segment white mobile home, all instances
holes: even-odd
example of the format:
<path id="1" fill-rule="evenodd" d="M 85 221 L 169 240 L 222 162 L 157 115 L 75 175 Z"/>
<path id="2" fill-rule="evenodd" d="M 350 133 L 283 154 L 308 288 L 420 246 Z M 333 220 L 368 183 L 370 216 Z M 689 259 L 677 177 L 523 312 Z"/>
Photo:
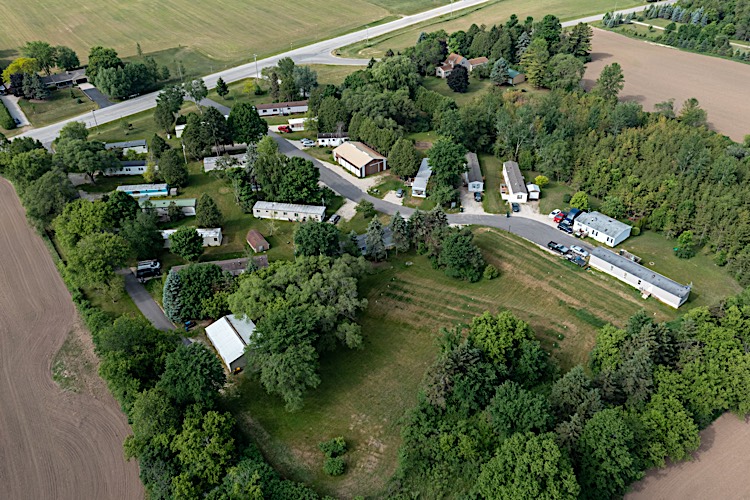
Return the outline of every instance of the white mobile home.
<path id="1" fill-rule="evenodd" d="M 501 198 L 507 201 L 521 203 L 526 203 L 528 200 L 528 191 L 522 174 L 518 164 L 514 161 L 507 161 L 503 163 L 503 175 L 504 183 L 501 187 Z"/>
<path id="2" fill-rule="evenodd" d="M 203 239 L 203 247 L 220 246 L 223 239 L 221 228 L 210 228 L 206 229 L 196 228 L 197 232 Z M 164 248 L 169 248 L 171 244 L 169 237 L 177 231 L 176 229 L 160 230 L 164 241 Z"/>
<path id="3" fill-rule="evenodd" d="M 691 289 L 691 285 L 683 285 L 602 247 L 595 247 L 591 252 L 589 262 L 591 267 L 610 275 L 638 289 L 644 298 L 651 296 L 674 308 L 678 308 L 688 299 Z"/>
<path id="4" fill-rule="evenodd" d="M 427 188 L 429 180 L 432 174 L 432 170 L 428 158 L 424 158 L 421 162 L 419 170 L 412 183 L 412 196 L 426 198 L 427 196 Z"/>
<path id="5" fill-rule="evenodd" d="M 246 366 L 245 353 L 245 349 L 250 343 L 255 330 L 255 325 L 250 319 L 246 318 L 242 319 L 232 314 L 223 317 L 205 328 L 206 335 L 230 372 L 238 371 Z"/>
<path id="6" fill-rule="evenodd" d="M 628 225 L 618 221 L 598 212 L 591 212 L 589 213 L 583 213 L 574 220 L 573 230 L 582 232 L 584 236 L 588 236 L 608 246 L 613 247 L 617 245 L 629 237 L 632 228 Z"/>
<path id="7" fill-rule="evenodd" d="M 467 170 L 463 173 L 464 182 L 467 186 L 469 192 L 484 192 L 484 184 L 480 166 L 477 155 L 474 153 L 470 152 L 466 154 L 466 164 Z"/>
<path id="8" fill-rule="evenodd" d="M 305 129 L 305 124 L 307 120 L 307 118 L 294 118 L 288 120 L 288 124 L 291 130 L 294 131 L 304 131 Z"/>
<path id="9" fill-rule="evenodd" d="M 148 184 L 126 185 L 117 186 L 116 190 L 124 192 L 136 198 L 145 197 L 155 197 L 170 196 L 170 191 L 168 185 L 164 183 L 158 184 Z"/>
<path id="10" fill-rule="evenodd" d="M 111 143 L 105 143 L 105 149 L 108 150 L 119 149 L 124 154 L 131 151 L 138 154 L 143 154 L 148 152 L 148 148 L 146 140 L 136 140 L 132 141 L 128 141 Z"/>
<path id="11" fill-rule="evenodd" d="M 317 145 L 322 147 L 324 146 L 331 147 L 335 147 L 339 146 L 345 142 L 349 141 L 348 133 L 344 132 L 340 134 L 336 133 L 321 133 L 317 135 Z"/>
<path id="12" fill-rule="evenodd" d="M 144 160 L 135 160 L 133 161 L 120 161 L 120 168 L 114 168 L 106 169 L 101 173 L 105 176 L 117 176 L 138 175 L 142 175 L 148 170 L 147 162 Z M 158 170 L 158 167 L 154 168 Z"/>
<path id="13" fill-rule="evenodd" d="M 264 201 L 257 201 L 253 208 L 253 216 L 260 219 L 272 219 L 292 221 L 299 221 L 314 220 L 320 222 L 324 220 L 326 207 L 324 206 L 317 206 L 281 203 Z"/>
<path id="14" fill-rule="evenodd" d="M 204 171 L 205 172 L 216 170 L 224 170 L 230 168 L 243 168 L 246 164 L 246 153 L 241 154 L 225 155 L 221 156 L 205 157 L 203 161 Z"/>
<path id="15" fill-rule="evenodd" d="M 265 104 L 260 104 L 255 107 L 260 116 L 287 115 L 301 113 L 307 113 L 308 109 L 308 100 L 296 101 Z"/>
<path id="16" fill-rule="evenodd" d="M 185 216 L 196 216 L 196 199 L 179 199 L 167 200 L 163 199 L 155 200 L 151 200 L 147 197 L 139 198 L 139 204 L 143 211 L 154 210 L 158 215 L 163 216 L 167 215 L 170 205 L 174 203 L 178 207 L 179 207 Z"/>

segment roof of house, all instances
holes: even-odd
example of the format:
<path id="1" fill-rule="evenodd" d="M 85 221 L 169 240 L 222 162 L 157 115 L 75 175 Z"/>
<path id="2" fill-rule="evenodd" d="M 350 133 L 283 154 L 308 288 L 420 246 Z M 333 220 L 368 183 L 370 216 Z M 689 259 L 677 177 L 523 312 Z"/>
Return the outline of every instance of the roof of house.
<path id="1" fill-rule="evenodd" d="M 576 218 L 576 222 L 613 238 L 617 237 L 624 232 L 630 230 L 631 226 L 613 219 L 599 212 L 591 212 L 589 213 L 583 213 Z"/>
<path id="2" fill-rule="evenodd" d="M 432 170 L 428 158 L 423 158 L 420 167 L 416 176 L 412 184 L 412 190 L 417 189 L 417 190 L 426 191 L 427 185 L 430 178 L 432 174 Z"/>
<path id="3" fill-rule="evenodd" d="M 122 167 L 137 167 L 146 166 L 147 164 L 146 160 L 121 160 L 120 162 Z"/>
<path id="4" fill-rule="evenodd" d="M 383 229 L 383 239 L 384 245 L 386 249 L 390 249 L 394 247 L 393 236 L 392 230 L 387 225 Z M 363 254 L 366 252 L 367 246 L 366 242 L 367 236 L 366 232 L 363 234 L 357 235 L 356 239 L 357 241 L 357 246 Z"/>
<path id="5" fill-rule="evenodd" d="M 80 79 L 86 76 L 86 72 L 85 68 L 82 68 L 74 70 L 42 77 L 42 82 L 46 84 L 53 83 L 51 84 L 56 84 Z"/>
<path id="6" fill-rule="evenodd" d="M 109 143 L 105 143 L 105 149 L 109 150 L 112 149 L 122 149 L 136 147 L 147 147 L 147 140 L 134 140 L 132 141 L 128 141 Z"/>
<path id="7" fill-rule="evenodd" d="M 198 233 L 202 238 L 211 237 L 218 238 L 221 234 L 221 228 L 195 228 Z M 160 231 L 164 240 L 167 240 L 171 235 L 177 231 L 177 229 L 166 229 Z"/>
<path id="8" fill-rule="evenodd" d="M 291 212 L 299 212 L 323 216 L 325 215 L 326 206 L 319 206 L 296 204 L 292 204 L 264 201 L 258 201 L 253 205 L 253 210 L 267 210 Z"/>
<path id="9" fill-rule="evenodd" d="M 348 162 L 356 167 L 362 167 L 374 160 L 383 160 L 386 158 L 363 143 L 355 141 L 350 141 L 344 143 L 333 150 L 334 155 L 341 156 L 345 158 Z"/>
<path id="10" fill-rule="evenodd" d="M 439 68 L 445 72 L 446 71 L 450 71 L 454 68 L 452 66 L 448 64 L 445 64 L 439 67 Z"/>
<path id="11" fill-rule="evenodd" d="M 518 193 L 527 192 L 524 179 L 518 164 L 514 161 L 505 161 L 503 164 L 503 169 L 506 174 L 508 186 L 512 193 Z"/>
<path id="12" fill-rule="evenodd" d="M 479 58 L 470 59 L 469 61 L 470 65 L 474 66 L 479 65 L 485 64 L 489 62 L 489 59 L 486 57 L 477 57 Z"/>
<path id="13" fill-rule="evenodd" d="M 247 233 L 246 240 L 250 246 L 254 249 L 264 246 L 265 250 L 269 248 L 269 244 L 267 241 L 259 231 L 254 229 L 252 229 Z"/>
<path id="14" fill-rule="evenodd" d="M 191 265 L 207 265 L 209 264 L 218 266 L 224 271 L 236 276 L 241 275 L 246 269 L 249 258 L 234 259 L 230 259 L 218 261 L 210 261 L 199 264 L 188 264 Z M 265 268 L 269 266 L 267 255 L 254 256 L 253 259 L 258 268 Z M 171 270 L 177 272 L 189 266 L 187 265 L 173 266 Z"/>
<path id="15" fill-rule="evenodd" d="M 340 133 L 318 133 L 317 136 L 318 139 L 345 138 L 349 138 L 348 132 L 344 131 L 339 134 Z"/>
<path id="16" fill-rule="evenodd" d="M 192 198 L 186 199 L 162 199 L 152 200 L 147 197 L 139 198 L 139 204 L 142 208 L 146 208 L 146 204 L 150 203 L 152 208 L 167 208 L 173 203 L 179 207 L 196 207 L 196 199 Z"/>
<path id="17" fill-rule="evenodd" d="M 448 64 L 452 63 L 453 65 L 458 64 L 459 64 L 465 60 L 465 58 L 464 57 L 460 55 L 455 53 L 451 53 L 446 59 L 445 63 Z"/>
<path id="18" fill-rule="evenodd" d="M 509 68 L 508 70 L 508 74 L 510 79 L 514 79 L 516 77 L 520 75 L 522 75 L 522 73 L 515 70 Z"/>
<path id="19" fill-rule="evenodd" d="M 206 334 L 227 366 L 244 355 L 245 347 L 250 343 L 250 340 L 255 330 L 255 324 L 248 318 L 241 318 L 233 314 L 223 317 L 205 328 Z"/>
<path id="20" fill-rule="evenodd" d="M 275 103 L 262 104 L 256 105 L 256 109 L 274 109 L 288 107 L 294 107 L 307 106 L 308 102 L 306 99 L 302 101 L 295 101 Z"/>
<path id="21" fill-rule="evenodd" d="M 144 191 L 152 191 L 156 190 L 160 191 L 164 191 L 168 190 L 168 184 L 164 183 L 157 184 L 143 184 L 125 185 L 117 186 L 116 190 L 125 192 Z"/>
<path id="22" fill-rule="evenodd" d="M 672 280 L 656 272 L 602 247 L 595 247 L 591 252 L 592 255 L 619 269 L 625 271 L 641 280 L 681 298 L 685 297 L 690 293 L 691 287 L 687 285 L 683 285 Z"/>
<path id="23" fill-rule="evenodd" d="M 289 125 L 304 124 L 307 120 L 307 118 L 292 118 L 287 120 Z"/>
<path id="24" fill-rule="evenodd" d="M 480 165 L 476 154 L 472 152 L 466 153 L 467 168 L 468 182 L 479 182 L 483 181 Z"/>
<path id="25" fill-rule="evenodd" d="M 218 161 L 223 158 L 226 160 L 228 165 L 233 165 L 233 167 L 241 167 L 245 166 L 246 162 L 246 153 L 236 154 L 219 156 L 205 157 L 203 160 L 204 170 L 209 171 L 214 170 Z"/>

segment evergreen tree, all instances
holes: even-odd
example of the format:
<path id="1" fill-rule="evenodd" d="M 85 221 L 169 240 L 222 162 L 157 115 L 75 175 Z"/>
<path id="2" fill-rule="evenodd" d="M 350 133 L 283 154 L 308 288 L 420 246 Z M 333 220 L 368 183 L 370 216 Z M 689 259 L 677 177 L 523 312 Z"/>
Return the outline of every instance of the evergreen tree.
<path id="1" fill-rule="evenodd" d="M 447 78 L 447 84 L 449 88 L 455 92 L 464 93 L 468 91 L 469 79 L 468 70 L 462 66 L 455 66 Z"/>
<path id="2" fill-rule="evenodd" d="M 221 227 L 223 220 L 222 214 L 216 203 L 208 193 L 203 193 L 197 202 L 196 211 L 196 222 L 199 227 L 208 228 L 212 228 Z"/>
<path id="3" fill-rule="evenodd" d="M 510 68 L 508 62 L 504 58 L 500 57 L 495 62 L 493 66 L 492 71 L 490 75 L 490 80 L 496 85 L 500 85 L 507 84 L 509 80 L 509 70 Z"/>
<path id="4" fill-rule="evenodd" d="M 397 252 L 405 252 L 409 250 L 411 243 L 410 224 L 404 219 L 398 211 L 397 211 L 392 218 L 389 226 L 391 230 L 394 245 Z"/>
<path id="5" fill-rule="evenodd" d="M 368 226 L 366 237 L 366 256 L 376 261 L 383 260 L 386 256 L 386 252 L 384 240 L 384 230 L 382 225 L 377 217 L 374 217 Z"/>
<path id="6" fill-rule="evenodd" d="M 170 149 L 162 153 L 159 163 L 159 175 L 169 186 L 176 187 L 182 187 L 187 184 L 188 176 L 188 171 L 181 152 L 175 149 Z"/>
<path id="7" fill-rule="evenodd" d="M 516 44 L 516 49 L 515 51 L 518 62 L 521 58 L 525 53 L 531 43 L 531 39 L 527 32 L 523 31 L 518 38 Z"/>
<path id="8" fill-rule="evenodd" d="M 217 93 L 220 97 L 224 98 L 229 94 L 229 90 L 228 86 L 225 82 L 221 77 L 219 77 L 216 83 L 216 85 L 215 89 Z"/>
<path id="9" fill-rule="evenodd" d="M 547 65 L 550 55 L 548 50 L 546 41 L 542 38 L 535 38 L 524 53 L 520 62 L 523 66 L 525 70 L 527 79 L 534 87 L 542 87 L 546 85 L 548 69 Z"/>
<path id="10" fill-rule="evenodd" d="M 417 173 L 419 166 L 419 155 L 415 149 L 412 141 L 404 138 L 399 138 L 395 143 L 388 157 L 388 165 L 394 175 L 404 178 L 407 177 L 413 177 Z"/>
<path id="11" fill-rule="evenodd" d="M 624 87 L 624 77 L 621 66 L 617 63 L 605 66 L 596 82 L 591 92 L 600 97 L 605 101 L 613 105 L 616 104 L 619 93 Z"/>
<path id="12" fill-rule="evenodd" d="M 178 273 L 172 270 L 171 270 L 167 276 L 164 284 L 162 302 L 165 314 L 169 320 L 177 323 L 181 323 L 183 319 L 181 315 L 182 305 L 180 295 L 182 286 L 180 277 Z"/>

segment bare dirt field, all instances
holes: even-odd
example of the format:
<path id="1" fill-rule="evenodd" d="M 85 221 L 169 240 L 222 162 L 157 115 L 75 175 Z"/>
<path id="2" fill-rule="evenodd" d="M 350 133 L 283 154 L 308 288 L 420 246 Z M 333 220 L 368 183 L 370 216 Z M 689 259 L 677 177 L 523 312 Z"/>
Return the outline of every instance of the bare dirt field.
<path id="1" fill-rule="evenodd" d="M 750 422 L 742 420 L 731 414 L 725 414 L 710 426 L 701 432 L 701 448 L 692 456 L 694 460 L 671 465 L 665 468 L 650 471 L 644 479 L 632 487 L 632 492 L 626 495 L 626 500 L 634 500 L 745 499 L 750 498 L 750 476 L 747 472 L 750 468 L 750 455 L 747 450 L 750 445 Z"/>
<path id="2" fill-rule="evenodd" d="M 709 124 L 715 130 L 730 137 L 736 141 L 742 141 L 744 136 L 750 133 L 750 123 L 747 118 L 750 114 L 750 65 L 714 57 L 687 52 L 627 37 L 604 30 L 594 29 L 592 61 L 587 67 L 583 83 L 587 89 L 591 88 L 604 66 L 617 62 L 622 66 L 625 78 L 625 86 L 620 95 L 621 99 L 639 102 L 647 110 L 652 111 L 654 104 L 674 98 L 678 110 L 686 99 L 693 97 L 698 99 L 702 108 L 707 111 Z"/>
<path id="3" fill-rule="evenodd" d="M 0 267 L 0 482 L 3 498 L 76 499 L 143 499 L 144 492 L 138 477 L 137 464 L 125 462 L 121 443 L 130 430 L 115 400 L 105 391 L 64 391 L 54 383 L 51 373 L 52 360 L 77 322 L 75 308 L 43 242 L 26 223 L 23 211 L 11 185 L 0 178 L 0 253 L 2 260 Z"/>

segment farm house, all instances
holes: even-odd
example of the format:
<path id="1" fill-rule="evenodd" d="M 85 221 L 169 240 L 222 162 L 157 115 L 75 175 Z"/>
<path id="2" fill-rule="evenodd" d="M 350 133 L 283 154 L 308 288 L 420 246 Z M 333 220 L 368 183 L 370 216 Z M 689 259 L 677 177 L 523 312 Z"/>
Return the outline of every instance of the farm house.
<path id="1" fill-rule="evenodd" d="M 324 220 L 326 207 L 322 206 L 280 203 L 263 201 L 257 201 L 253 207 L 253 216 L 260 219 L 272 219 L 292 221 L 299 221 L 314 220 L 320 222 Z"/>
<path id="2" fill-rule="evenodd" d="M 223 317 L 205 328 L 206 335 L 229 371 L 232 372 L 238 371 L 245 367 L 246 363 L 245 356 L 245 349 L 250 342 L 255 330 L 255 324 L 248 318 L 241 319 L 235 315 L 231 314 Z"/>

